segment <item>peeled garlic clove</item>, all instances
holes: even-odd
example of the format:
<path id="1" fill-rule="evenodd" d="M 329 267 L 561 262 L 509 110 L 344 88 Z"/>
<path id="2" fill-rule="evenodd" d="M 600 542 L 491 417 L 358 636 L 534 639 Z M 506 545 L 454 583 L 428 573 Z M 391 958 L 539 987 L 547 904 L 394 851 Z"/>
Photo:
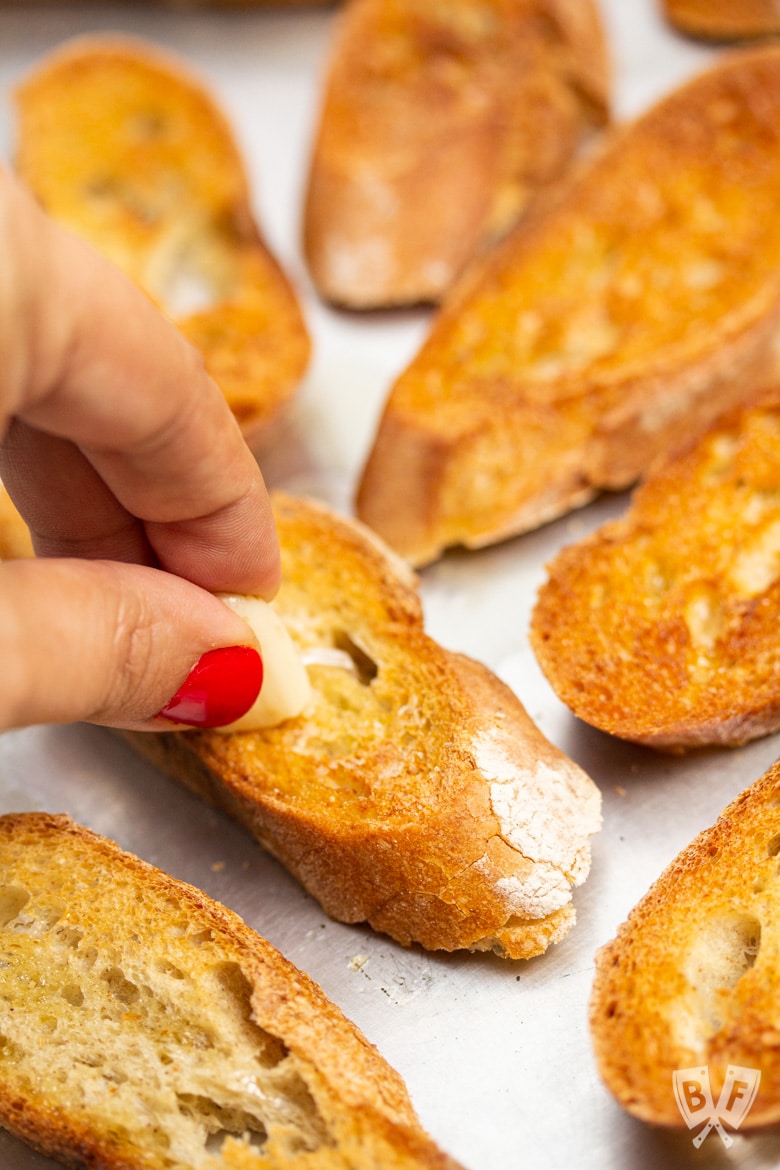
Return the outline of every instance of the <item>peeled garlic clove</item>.
<path id="1" fill-rule="evenodd" d="M 259 646 L 264 669 L 263 682 L 259 696 L 250 710 L 238 720 L 217 730 L 221 732 L 248 731 L 274 726 L 301 713 L 310 696 L 311 688 L 307 672 L 299 654 L 282 622 L 269 604 L 258 597 L 242 595 L 216 594 L 220 599 L 242 618 L 250 627 Z"/>

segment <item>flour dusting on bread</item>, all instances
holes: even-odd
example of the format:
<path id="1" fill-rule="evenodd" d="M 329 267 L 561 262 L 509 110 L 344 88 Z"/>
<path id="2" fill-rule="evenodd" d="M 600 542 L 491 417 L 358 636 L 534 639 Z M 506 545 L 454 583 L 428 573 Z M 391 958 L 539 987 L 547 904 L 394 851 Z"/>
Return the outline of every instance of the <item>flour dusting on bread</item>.
<path id="1" fill-rule="evenodd" d="M 532 864 L 532 871 L 522 879 L 515 877 L 499 879 L 495 888 L 511 895 L 511 899 L 527 916 L 540 917 L 569 903 L 571 899 L 571 886 L 585 880 L 590 864 L 589 836 L 599 830 L 601 822 L 599 795 L 583 784 L 583 775 L 576 767 L 554 766 L 541 759 L 524 771 L 509 754 L 511 742 L 502 730 L 483 731 L 475 740 L 475 763 L 490 783 L 490 804 L 499 824 L 502 839 Z"/>

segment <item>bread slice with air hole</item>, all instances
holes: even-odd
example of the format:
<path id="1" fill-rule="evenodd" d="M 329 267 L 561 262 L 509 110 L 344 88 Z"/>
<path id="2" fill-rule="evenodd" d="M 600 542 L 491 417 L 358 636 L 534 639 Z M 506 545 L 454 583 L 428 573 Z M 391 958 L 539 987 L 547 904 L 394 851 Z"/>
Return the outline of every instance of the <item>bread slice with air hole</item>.
<path id="1" fill-rule="evenodd" d="M 0 1124 L 38 1150 L 71 1166 L 113 1170 L 384 1170 L 458 1170 L 421 1129 L 402 1080 L 314 983 L 228 909 L 60 814 L 25 813 L 0 816 Z"/>
<path id="2" fill-rule="evenodd" d="M 350 308 L 367 309 L 439 299 L 471 256 L 508 231 L 531 201 L 562 174 L 581 145 L 608 120 L 609 74 L 606 45 L 596 6 L 587 0 L 493 0 L 488 4 L 467 0 L 420 4 L 415 0 L 352 0 L 340 15 L 333 40 L 310 165 L 304 220 L 305 252 L 314 283 L 323 297 Z"/>
<path id="3" fill-rule="evenodd" d="M 276 494 L 274 508 L 282 551 L 283 586 L 273 604 L 307 663 L 314 695 L 300 717 L 261 732 L 225 735 L 218 733 L 129 734 L 133 746 L 163 769 L 240 820 L 295 875 L 333 917 L 346 922 L 366 922 L 405 944 L 418 943 L 429 949 L 491 949 L 510 958 L 530 957 L 564 936 L 573 923 L 572 887 L 584 880 L 590 865 L 589 837 L 600 825 L 600 797 L 593 782 L 539 732 L 512 691 L 482 664 L 442 648 L 425 633 L 420 599 L 412 572 L 365 528 L 316 503 Z"/>
<path id="4" fill-rule="evenodd" d="M 600 828 L 600 794 L 590 778 L 542 735 L 512 691 L 481 663 L 443 648 L 426 634 L 416 579 L 408 567 L 363 526 L 319 504 L 277 493 L 273 500 L 282 553 L 283 585 L 273 605 L 308 666 L 313 696 L 299 717 L 255 733 L 125 733 L 136 750 L 189 788 L 234 816 L 301 881 L 332 917 L 350 923 L 366 922 L 404 944 L 419 943 L 432 950 L 491 950 L 512 958 L 529 958 L 565 936 L 575 921 L 571 890 L 585 879 L 590 867 L 589 837 Z"/>
<path id="5" fill-rule="evenodd" d="M 727 414 L 700 438 L 663 464 L 637 489 L 628 513 L 582 541 L 562 550 L 549 566 L 531 618 L 531 642 L 539 663 L 558 695 L 580 719 L 616 736 L 662 749 L 681 750 L 707 744 L 736 745 L 780 728 L 780 645 L 777 634 L 780 611 L 780 389 L 770 389 L 743 408 Z"/>
<path id="6" fill-rule="evenodd" d="M 599 951 L 590 1010 L 590 1025 L 600 1074 L 621 1105 L 642 1120 L 670 1126 L 684 1125 L 673 1091 L 673 1072 L 708 1067 L 715 1102 L 730 1066 L 761 1072 L 760 1087 L 742 1128 L 780 1122 L 780 1032 L 777 1025 L 778 950 L 780 945 L 780 878 L 777 871 L 780 848 L 780 768 L 777 764 L 726 808 L 715 825 L 701 834 L 673 861 L 619 929 L 616 938 Z"/>
<path id="7" fill-rule="evenodd" d="M 677 30 L 693 37 L 711 41 L 736 41 L 780 33 L 780 10 L 775 0 L 663 0 L 662 7 L 667 20 Z"/>
<path id="8" fill-rule="evenodd" d="M 246 170 L 230 126 L 207 89 L 182 60 L 131 38 L 84 36 L 61 46 L 38 63 L 15 91 L 18 115 L 17 170 L 47 211 L 120 266 L 170 314 L 184 335 L 199 349 L 249 440 L 262 444 L 293 395 L 309 360 L 310 342 L 295 290 L 262 238 L 253 211 Z"/>
<path id="9" fill-rule="evenodd" d="M 608 143 L 485 258 L 470 266 L 445 301 L 422 348 L 391 389 L 358 489 L 357 514 L 415 565 L 432 561 L 451 545 L 477 547 L 536 527 L 590 500 L 598 491 L 629 486 L 671 445 L 699 433 L 722 411 L 774 376 L 780 305 L 780 237 L 774 212 L 780 192 L 780 48 L 774 46 L 722 56 L 711 70 L 685 84 L 634 122 L 616 131 Z"/>

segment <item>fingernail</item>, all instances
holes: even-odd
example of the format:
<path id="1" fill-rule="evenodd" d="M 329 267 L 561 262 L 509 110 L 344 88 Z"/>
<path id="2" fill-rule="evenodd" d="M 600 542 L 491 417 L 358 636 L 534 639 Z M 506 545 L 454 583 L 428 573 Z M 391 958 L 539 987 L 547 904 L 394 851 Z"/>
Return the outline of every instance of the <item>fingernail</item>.
<path id="1" fill-rule="evenodd" d="M 261 656 L 255 648 L 247 646 L 233 646 L 209 651 L 203 654 L 177 692 L 161 710 L 158 715 L 172 722 L 202 728 L 220 727 L 239 719 L 252 707 L 260 692 L 263 679 L 263 666 Z"/>

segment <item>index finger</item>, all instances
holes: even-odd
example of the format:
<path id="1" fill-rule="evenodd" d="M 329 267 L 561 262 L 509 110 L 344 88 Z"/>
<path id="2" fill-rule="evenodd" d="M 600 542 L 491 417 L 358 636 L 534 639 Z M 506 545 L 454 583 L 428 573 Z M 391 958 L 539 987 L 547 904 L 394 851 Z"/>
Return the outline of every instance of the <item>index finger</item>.
<path id="1" fill-rule="evenodd" d="M 123 507 L 141 520 L 161 566 L 210 590 L 252 592 L 271 597 L 279 583 L 279 551 L 267 492 L 259 469 L 221 392 L 205 371 L 201 357 L 132 282 L 90 248 L 48 219 L 14 180 L 0 171 L 0 235 L 6 256 L 0 283 L 0 336 L 3 352 L 16 355 L 0 374 L 0 401 L 5 419 L 15 415 L 34 428 L 71 440 L 84 454 Z"/>

